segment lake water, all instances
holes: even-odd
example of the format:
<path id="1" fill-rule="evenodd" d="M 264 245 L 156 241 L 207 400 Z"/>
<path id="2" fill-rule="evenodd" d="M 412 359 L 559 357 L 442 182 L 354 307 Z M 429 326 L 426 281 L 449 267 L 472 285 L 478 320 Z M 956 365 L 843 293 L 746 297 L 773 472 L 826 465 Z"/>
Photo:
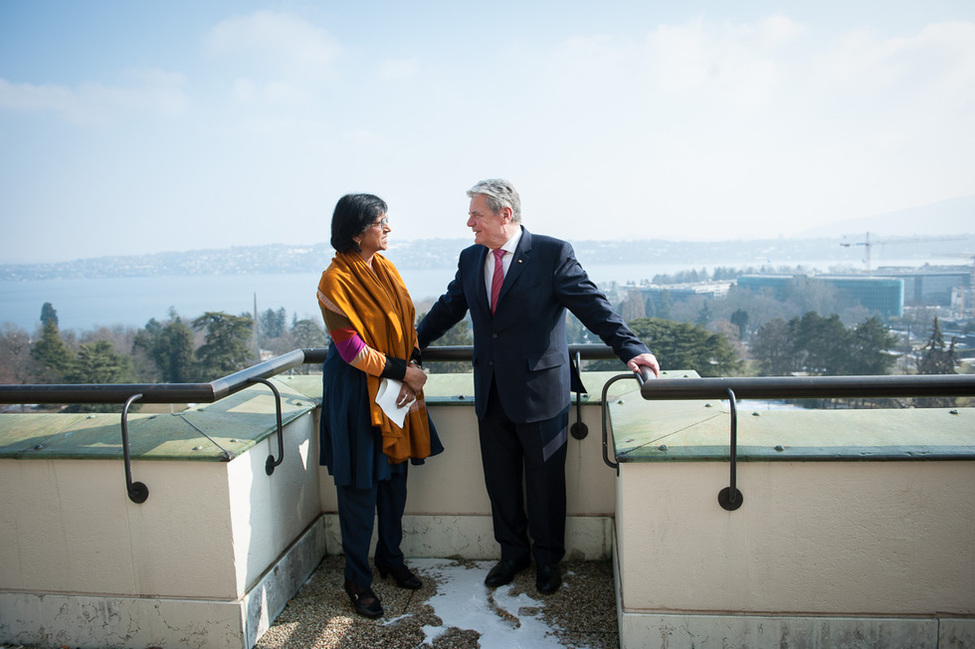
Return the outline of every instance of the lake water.
<path id="1" fill-rule="evenodd" d="M 296 273 L 292 274 L 257 274 L 42 280 L 30 281 L 0 281 L 0 323 L 9 322 L 32 333 L 38 325 L 43 303 L 50 302 L 56 310 L 61 330 L 85 331 L 102 326 L 120 325 L 142 328 L 152 317 L 163 322 L 172 306 L 184 320 L 190 320 L 208 311 L 221 311 L 236 315 L 253 312 L 256 295 L 258 313 L 285 308 L 290 323 L 292 315 L 320 319 L 315 293 L 321 273 Z M 439 296 L 453 277 L 456 268 L 438 269 L 399 269 L 415 302 Z M 648 267 L 622 265 L 618 266 L 595 266 L 587 270 L 595 282 L 613 281 L 624 282 L 652 278 L 654 274 L 682 270 L 685 265 Z"/>
<path id="2" fill-rule="evenodd" d="M 26 281 L 0 281 L 0 324 L 8 322 L 32 333 L 38 325 L 43 303 L 50 302 L 56 310 L 61 330 L 87 331 L 102 326 L 119 326 L 143 327 L 151 319 L 166 320 L 171 306 L 185 320 L 191 320 L 207 311 L 220 311 L 236 315 L 253 312 L 256 295 L 258 313 L 285 308 L 289 321 L 294 313 L 299 318 L 320 319 L 315 293 L 321 273 L 297 273 L 293 274 L 255 274 L 46 280 Z M 653 275 L 703 267 L 689 264 L 652 264 L 587 265 L 587 271 L 595 283 L 617 282 L 622 283 L 653 279 Z M 415 302 L 438 297 L 453 277 L 456 267 L 438 269 L 399 269 Z M 809 268 L 826 268 L 831 262 L 793 262 Z"/>

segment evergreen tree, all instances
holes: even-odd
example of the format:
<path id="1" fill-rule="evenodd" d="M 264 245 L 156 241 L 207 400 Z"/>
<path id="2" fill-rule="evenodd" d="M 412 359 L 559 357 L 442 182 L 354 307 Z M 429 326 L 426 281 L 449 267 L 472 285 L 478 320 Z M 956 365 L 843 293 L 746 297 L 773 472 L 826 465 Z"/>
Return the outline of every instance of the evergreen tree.
<path id="1" fill-rule="evenodd" d="M 712 322 L 713 318 L 711 307 L 708 301 L 704 301 L 698 312 L 696 323 L 702 325 L 707 325 Z"/>
<path id="2" fill-rule="evenodd" d="M 123 383 L 131 381 L 131 359 L 128 355 L 117 352 L 113 344 L 108 341 L 102 340 L 81 344 L 74 361 L 65 375 L 69 383 L 82 384 L 102 384 Z"/>
<path id="3" fill-rule="evenodd" d="M 689 369 L 695 371 L 702 376 L 735 376 L 741 372 L 742 363 L 735 353 L 726 336 L 712 333 L 700 325 L 652 318 L 642 318 L 628 323 L 633 332 L 651 348 L 663 368 L 670 369 Z"/>
<path id="4" fill-rule="evenodd" d="M 788 325 L 782 318 L 776 318 L 762 325 L 755 334 L 751 349 L 752 355 L 757 363 L 761 374 L 768 376 L 785 376 L 791 374 L 796 368 L 796 362 L 795 345 Z"/>
<path id="5" fill-rule="evenodd" d="M 321 325 L 314 321 L 309 319 L 304 319 L 296 322 L 292 329 L 293 345 L 297 348 L 318 348 L 327 347 L 329 343 L 328 337 Z"/>
<path id="6" fill-rule="evenodd" d="M 957 357 L 955 350 L 955 339 L 946 347 L 938 319 L 935 316 L 931 335 L 928 342 L 922 350 L 917 362 L 919 374 L 954 374 Z"/>
<path id="7" fill-rule="evenodd" d="M 747 327 L 750 317 L 747 311 L 740 309 L 737 309 L 731 314 L 729 319 L 731 323 L 737 326 L 739 330 L 739 340 L 744 340 L 746 337 L 746 333 Z"/>
<path id="8" fill-rule="evenodd" d="M 132 360 L 130 356 L 117 352 L 113 344 L 105 340 L 81 344 L 78 353 L 65 375 L 66 382 L 76 384 L 107 384 L 132 382 Z M 117 404 L 71 404 L 64 410 L 68 412 L 115 412 L 121 410 Z"/>
<path id="9" fill-rule="evenodd" d="M 850 335 L 836 313 L 825 319 L 816 312 L 809 311 L 801 318 L 793 318 L 789 324 L 790 332 L 797 355 L 799 368 L 813 375 L 838 375 L 844 373 L 850 356 Z"/>
<path id="10" fill-rule="evenodd" d="M 198 366 L 198 377 L 202 380 L 212 380 L 239 371 L 255 360 L 250 348 L 253 320 L 249 315 L 234 316 L 221 312 L 207 312 L 193 321 L 192 325 L 194 330 L 205 330 L 205 342 L 196 351 Z"/>
<path id="11" fill-rule="evenodd" d="M 47 326 L 51 322 L 56 328 L 59 324 L 57 313 L 50 302 L 45 302 L 42 306 L 40 320 L 43 326 Z"/>
<path id="12" fill-rule="evenodd" d="M 286 331 L 287 317 L 286 311 L 283 307 L 276 311 L 269 309 L 261 314 L 258 320 L 260 335 L 264 338 L 279 338 L 284 335 Z"/>
<path id="13" fill-rule="evenodd" d="M 139 331 L 133 344 L 134 350 L 141 350 L 150 358 L 158 369 L 161 382 L 177 383 L 188 382 L 194 377 L 193 360 L 193 348 L 194 344 L 192 331 L 179 317 L 174 310 L 170 310 L 171 319 L 166 325 L 162 325 L 154 319 L 150 320 L 144 329 Z"/>
<path id="14" fill-rule="evenodd" d="M 70 370 L 70 366 L 74 359 L 74 353 L 64 342 L 59 331 L 56 317 L 49 317 L 43 327 L 41 338 L 32 347 L 30 353 L 32 358 L 40 364 L 39 374 L 37 378 L 39 383 L 59 383 L 63 381 L 65 373 Z"/>
<path id="15" fill-rule="evenodd" d="M 922 350 L 917 362 L 918 372 L 922 374 L 954 374 L 957 361 L 954 339 L 946 346 L 937 316 L 933 322 L 932 332 L 928 342 Z M 915 404 L 920 407 L 951 407 L 956 403 L 955 398 L 949 397 L 925 397 L 914 399 Z"/>
<path id="16" fill-rule="evenodd" d="M 897 337 L 876 317 L 871 317 L 855 326 L 852 335 L 850 361 L 848 369 L 850 374 L 857 375 L 878 375 L 887 374 L 894 364 L 896 359 L 891 352 L 897 346 Z"/>

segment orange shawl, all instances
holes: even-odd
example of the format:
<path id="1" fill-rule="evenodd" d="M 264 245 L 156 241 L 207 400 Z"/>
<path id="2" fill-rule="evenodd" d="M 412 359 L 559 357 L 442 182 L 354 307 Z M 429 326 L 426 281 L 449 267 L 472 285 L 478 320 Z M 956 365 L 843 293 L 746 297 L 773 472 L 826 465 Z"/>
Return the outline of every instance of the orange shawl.
<path id="1" fill-rule="evenodd" d="M 391 357 L 409 360 L 417 342 L 415 326 L 415 308 L 403 281 L 394 265 L 380 254 L 374 255 L 371 269 L 356 252 L 336 253 L 320 281 L 319 289 L 351 322 L 354 329 L 368 346 Z M 381 430 L 383 452 L 387 455 L 389 463 L 400 463 L 411 458 L 422 459 L 430 456 L 431 448 L 427 412 L 422 391 L 408 413 L 401 428 L 389 419 L 375 401 L 382 378 L 367 373 L 367 385 L 372 424 Z"/>

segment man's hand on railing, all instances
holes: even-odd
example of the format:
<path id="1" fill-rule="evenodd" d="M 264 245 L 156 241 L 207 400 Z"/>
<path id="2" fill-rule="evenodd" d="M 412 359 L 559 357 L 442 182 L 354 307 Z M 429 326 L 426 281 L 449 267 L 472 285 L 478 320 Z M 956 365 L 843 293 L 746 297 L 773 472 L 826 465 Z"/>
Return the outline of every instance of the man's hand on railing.
<path id="1" fill-rule="evenodd" d="M 641 372 L 641 368 L 648 368 L 652 373 L 654 378 L 659 377 L 660 368 L 656 357 L 650 353 L 645 353 L 634 357 L 627 362 L 627 367 L 635 373 L 641 375 L 641 381 L 650 378 L 649 372 Z"/>

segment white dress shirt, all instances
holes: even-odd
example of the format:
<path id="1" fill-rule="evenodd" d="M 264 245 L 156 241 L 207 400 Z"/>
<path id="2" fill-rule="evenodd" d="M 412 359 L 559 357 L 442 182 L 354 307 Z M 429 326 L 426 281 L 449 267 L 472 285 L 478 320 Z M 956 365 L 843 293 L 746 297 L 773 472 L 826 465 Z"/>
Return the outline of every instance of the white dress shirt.
<path id="1" fill-rule="evenodd" d="M 513 259 L 513 256 L 522 235 L 522 230 L 519 225 L 517 232 L 501 247 L 505 252 L 502 258 L 503 271 L 506 276 Z M 485 284 L 489 301 L 490 302 L 491 293 L 494 271 L 495 258 L 493 253 L 490 248 L 485 260 L 484 271 Z"/>

